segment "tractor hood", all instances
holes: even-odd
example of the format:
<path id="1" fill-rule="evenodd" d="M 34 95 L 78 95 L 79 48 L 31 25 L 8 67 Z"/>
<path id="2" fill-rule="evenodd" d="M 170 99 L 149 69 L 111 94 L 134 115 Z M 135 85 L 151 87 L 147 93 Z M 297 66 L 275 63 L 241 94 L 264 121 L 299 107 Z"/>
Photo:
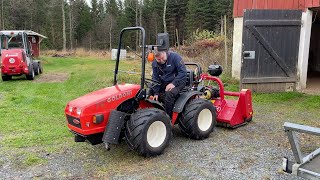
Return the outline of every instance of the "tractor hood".
<path id="1" fill-rule="evenodd" d="M 102 103 L 106 103 L 110 104 L 115 102 L 116 101 L 122 101 L 135 97 L 140 88 L 140 85 L 132 84 L 124 84 L 120 85 L 117 85 L 98 90 L 85 95 L 69 102 L 68 105 L 71 106 L 83 108 L 94 105 L 98 105 Z"/>

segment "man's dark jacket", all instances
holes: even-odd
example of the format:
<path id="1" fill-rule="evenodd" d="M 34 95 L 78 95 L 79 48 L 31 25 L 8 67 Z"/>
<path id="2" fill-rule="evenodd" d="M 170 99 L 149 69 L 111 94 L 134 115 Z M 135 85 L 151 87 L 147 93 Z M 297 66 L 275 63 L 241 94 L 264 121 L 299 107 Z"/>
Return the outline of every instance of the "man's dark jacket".
<path id="1" fill-rule="evenodd" d="M 167 55 L 167 59 L 166 63 L 162 64 L 158 63 L 157 61 L 153 61 L 152 66 L 153 73 L 152 75 L 152 79 L 156 80 L 166 85 L 170 83 L 171 83 L 177 87 L 181 84 L 186 82 L 186 68 L 181 56 L 176 53 L 172 52 L 168 52 Z M 153 88 L 155 96 L 156 95 L 158 95 L 160 91 L 160 85 L 157 85 L 157 86 Z"/>

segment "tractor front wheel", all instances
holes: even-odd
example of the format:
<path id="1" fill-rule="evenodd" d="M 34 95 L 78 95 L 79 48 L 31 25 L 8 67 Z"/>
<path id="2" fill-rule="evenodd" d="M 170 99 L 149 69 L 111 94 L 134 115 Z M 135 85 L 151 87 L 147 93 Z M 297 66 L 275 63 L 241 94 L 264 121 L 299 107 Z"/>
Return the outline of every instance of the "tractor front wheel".
<path id="1" fill-rule="evenodd" d="M 171 124 L 169 116 L 163 111 L 155 108 L 149 108 L 145 109 L 141 109 L 139 110 L 131 116 L 130 120 L 127 121 L 125 135 L 128 146 L 133 150 L 137 151 L 141 155 L 146 157 L 158 155 L 162 153 L 167 146 L 171 137 Z"/>
<path id="2" fill-rule="evenodd" d="M 179 125 L 182 131 L 189 137 L 193 139 L 197 139 L 198 140 L 207 138 L 213 130 L 216 123 L 216 113 L 214 105 L 210 102 L 206 100 L 202 99 L 197 99 L 190 101 L 186 106 L 179 121 Z"/>

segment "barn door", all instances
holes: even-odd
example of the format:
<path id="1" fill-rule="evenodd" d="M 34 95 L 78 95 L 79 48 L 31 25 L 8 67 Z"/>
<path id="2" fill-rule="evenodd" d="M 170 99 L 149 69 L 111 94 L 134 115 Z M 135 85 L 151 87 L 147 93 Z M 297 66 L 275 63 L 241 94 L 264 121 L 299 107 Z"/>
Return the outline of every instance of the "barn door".
<path id="1" fill-rule="evenodd" d="M 295 83 L 297 80 L 297 67 L 299 47 L 300 38 L 301 20 L 302 11 L 298 10 L 246 10 L 244 14 L 242 59 L 241 76 L 241 84 L 242 88 L 249 88 L 255 91 L 265 92 L 272 91 L 288 91 L 295 89 Z"/>

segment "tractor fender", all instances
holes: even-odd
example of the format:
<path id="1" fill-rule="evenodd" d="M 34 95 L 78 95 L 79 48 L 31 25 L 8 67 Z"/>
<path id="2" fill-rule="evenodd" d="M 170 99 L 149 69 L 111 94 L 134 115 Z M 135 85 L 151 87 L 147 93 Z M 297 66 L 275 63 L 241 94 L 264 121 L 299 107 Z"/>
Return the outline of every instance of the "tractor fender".
<path id="1" fill-rule="evenodd" d="M 180 95 L 178 99 L 176 101 L 174 105 L 173 112 L 179 113 L 183 111 L 185 105 L 191 97 L 195 96 L 196 95 L 202 95 L 202 93 L 198 91 L 191 91 L 181 94 Z"/>
<path id="2" fill-rule="evenodd" d="M 103 135 L 102 140 L 104 143 L 117 144 L 118 144 L 121 131 L 124 125 L 125 121 L 125 117 L 126 113 L 124 112 L 119 111 L 115 110 L 112 110 L 109 117 L 108 123 L 106 127 Z"/>
<path id="3" fill-rule="evenodd" d="M 159 101 L 149 99 L 145 99 L 145 101 L 151 104 L 156 108 L 163 110 L 165 110 L 164 105 L 163 107 L 163 103 L 162 105 Z"/>

